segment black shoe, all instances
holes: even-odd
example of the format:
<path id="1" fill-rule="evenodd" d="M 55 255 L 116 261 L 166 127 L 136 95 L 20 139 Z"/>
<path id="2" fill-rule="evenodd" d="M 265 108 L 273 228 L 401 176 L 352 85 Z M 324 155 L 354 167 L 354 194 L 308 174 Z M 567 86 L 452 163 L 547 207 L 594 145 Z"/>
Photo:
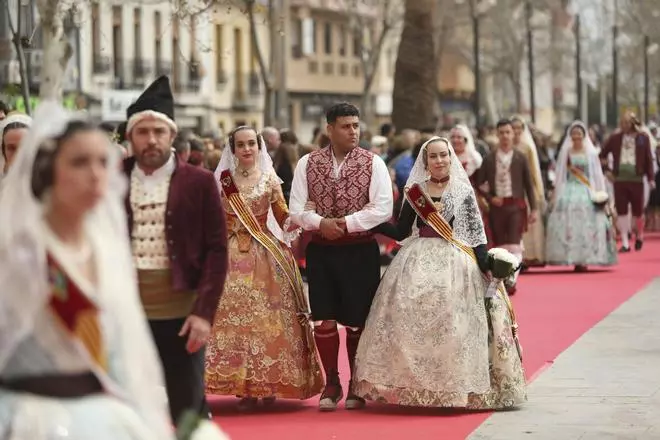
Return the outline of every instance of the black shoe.
<path id="1" fill-rule="evenodd" d="M 623 247 L 623 246 L 619 249 L 619 253 L 629 253 L 631 251 L 630 247 Z"/>
<path id="2" fill-rule="evenodd" d="M 643 240 L 639 239 L 638 238 L 635 242 L 635 249 L 636 251 L 640 251 L 642 249 L 643 245 Z"/>

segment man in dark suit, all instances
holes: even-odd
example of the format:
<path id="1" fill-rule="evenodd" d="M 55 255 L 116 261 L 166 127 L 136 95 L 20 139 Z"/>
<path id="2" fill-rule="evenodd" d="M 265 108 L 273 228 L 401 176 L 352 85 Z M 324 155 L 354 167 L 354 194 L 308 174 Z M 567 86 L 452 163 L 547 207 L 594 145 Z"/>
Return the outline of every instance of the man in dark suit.
<path id="1" fill-rule="evenodd" d="M 196 410 L 205 415 L 209 414 L 205 401 L 204 370 L 205 345 L 224 285 L 227 268 L 226 223 L 217 185 L 212 173 L 178 160 L 172 150 L 172 144 L 178 131 L 174 118 L 174 105 L 168 77 L 159 77 L 127 110 L 126 135 L 132 146 L 133 156 L 124 162 L 124 170 L 130 181 L 130 188 L 126 203 L 134 258 L 137 269 L 141 299 L 163 364 L 172 420 L 177 422 L 185 410 Z"/>
<path id="2" fill-rule="evenodd" d="M 513 148 L 513 130 L 511 120 L 501 120 L 497 125 L 499 143 L 497 148 L 487 155 L 475 179 L 477 188 L 488 182 L 488 191 L 484 194 L 489 204 L 489 218 L 494 246 L 505 248 L 522 262 L 522 236 L 526 229 L 528 224 L 537 221 L 536 200 L 530 172 L 526 157 L 520 152 Z M 507 287 L 510 294 L 515 293 L 516 289 L 515 281 L 518 273 Z"/>

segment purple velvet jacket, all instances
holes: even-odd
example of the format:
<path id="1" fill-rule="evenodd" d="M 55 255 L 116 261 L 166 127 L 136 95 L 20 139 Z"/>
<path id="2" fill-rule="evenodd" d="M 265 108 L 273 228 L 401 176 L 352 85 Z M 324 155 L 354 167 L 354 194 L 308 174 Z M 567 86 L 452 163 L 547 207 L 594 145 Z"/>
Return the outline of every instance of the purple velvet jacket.
<path id="1" fill-rule="evenodd" d="M 224 286 L 228 264 L 226 220 L 218 189 L 213 174 L 206 170 L 178 161 L 172 175 L 166 209 L 165 230 L 172 275 L 172 288 L 177 291 L 197 291 L 198 297 L 191 314 L 204 318 L 212 324 Z M 129 230 L 132 236 L 133 218 L 129 192 L 126 199 Z M 124 171 L 129 178 L 135 164 L 135 158 L 129 158 L 124 161 Z"/>

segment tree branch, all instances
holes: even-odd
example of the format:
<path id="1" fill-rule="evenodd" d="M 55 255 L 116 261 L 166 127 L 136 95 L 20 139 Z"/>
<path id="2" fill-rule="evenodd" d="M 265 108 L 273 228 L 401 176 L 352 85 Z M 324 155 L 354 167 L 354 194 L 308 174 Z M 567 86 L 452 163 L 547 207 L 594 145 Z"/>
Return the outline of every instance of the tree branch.
<path id="1" fill-rule="evenodd" d="M 252 46 L 256 52 L 258 62 L 262 79 L 268 92 L 274 89 L 273 79 L 267 66 L 264 59 L 259 42 L 255 18 L 255 13 L 254 8 L 255 4 L 255 0 L 245 0 L 250 27 Z"/>

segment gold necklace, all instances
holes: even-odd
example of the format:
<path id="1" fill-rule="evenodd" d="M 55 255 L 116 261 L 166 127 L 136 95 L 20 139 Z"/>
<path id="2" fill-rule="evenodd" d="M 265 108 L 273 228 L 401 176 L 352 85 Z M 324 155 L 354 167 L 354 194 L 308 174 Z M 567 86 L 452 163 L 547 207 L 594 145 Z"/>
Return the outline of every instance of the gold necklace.
<path id="1" fill-rule="evenodd" d="M 250 176 L 252 170 L 244 169 L 239 169 L 239 173 L 240 172 L 242 176 L 246 178 Z"/>

